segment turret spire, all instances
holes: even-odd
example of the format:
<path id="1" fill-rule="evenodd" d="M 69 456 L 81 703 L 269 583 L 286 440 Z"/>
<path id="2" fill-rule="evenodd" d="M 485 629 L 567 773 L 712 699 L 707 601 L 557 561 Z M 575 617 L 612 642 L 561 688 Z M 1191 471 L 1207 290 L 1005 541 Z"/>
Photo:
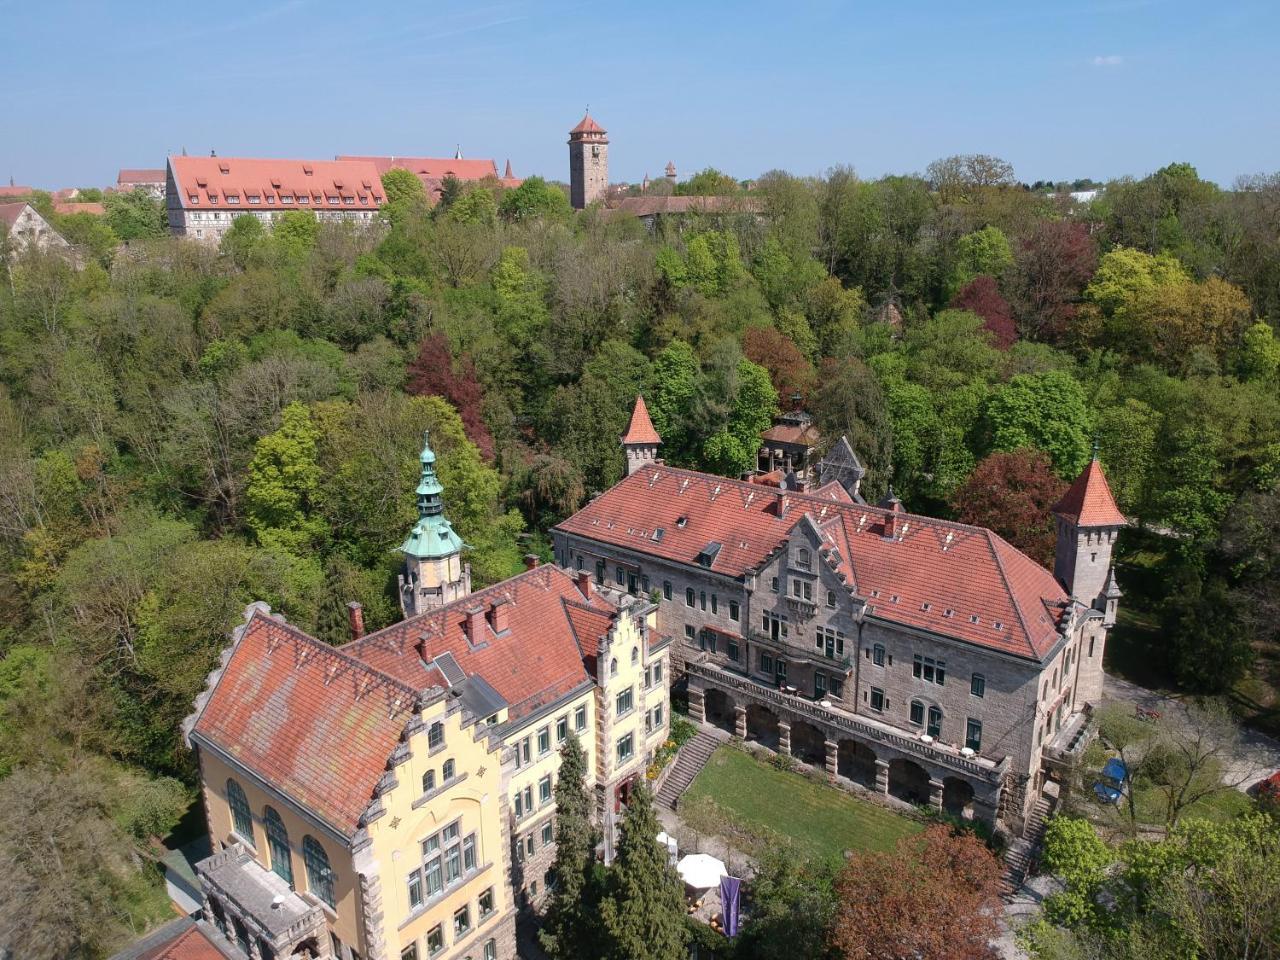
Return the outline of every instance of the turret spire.
<path id="1" fill-rule="evenodd" d="M 400 548 L 406 559 L 406 573 L 401 578 L 402 607 L 406 615 L 412 616 L 426 608 L 450 602 L 470 592 L 469 567 L 461 562 L 461 551 L 466 545 L 454 530 L 444 513 L 443 487 L 436 473 L 436 455 L 431 447 L 428 432 L 424 430 L 424 443 L 419 458 L 421 468 L 420 479 L 415 491 L 418 519 L 410 534 Z"/>

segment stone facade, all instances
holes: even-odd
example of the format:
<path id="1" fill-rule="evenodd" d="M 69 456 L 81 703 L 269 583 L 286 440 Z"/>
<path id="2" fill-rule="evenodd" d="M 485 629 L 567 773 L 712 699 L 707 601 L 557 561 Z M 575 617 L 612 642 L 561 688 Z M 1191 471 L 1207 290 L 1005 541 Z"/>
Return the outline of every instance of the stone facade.
<path id="1" fill-rule="evenodd" d="M 1109 555 L 1119 526 L 1099 530 L 1068 518 L 1060 544 L 1083 546 L 1069 560 L 1073 572 L 1086 557 L 1047 646 L 1037 655 L 961 639 L 941 630 L 912 625 L 913 615 L 927 610 L 944 622 L 981 623 L 997 637 L 1009 628 L 983 612 L 922 609 L 897 611 L 901 598 L 884 588 L 863 596 L 851 587 L 810 507 L 794 510 L 795 523 L 762 562 L 744 571 L 713 571 L 714 556 L 694 564 L 666 557 L 654 542 L 661 533 L 628 514 L 625 545 L 601 498 L 591 510 L 595 530 L 567 523 L 552 530 L 557 561 L 607 584 L 657 598 L 657 628 L 672 639 L 672 666 L 687 679 L 692 715 L 857 781 L 867 788 L 1019 830 L 1046 777 L 1045 759 L 1073 745 L 1088 709 L 1102 697 L 1102 657 L 1117 598 Z M 898 512 L 899 535 L 917 521 Z M 721 483 L 709 495 L 730 496 Z"/>

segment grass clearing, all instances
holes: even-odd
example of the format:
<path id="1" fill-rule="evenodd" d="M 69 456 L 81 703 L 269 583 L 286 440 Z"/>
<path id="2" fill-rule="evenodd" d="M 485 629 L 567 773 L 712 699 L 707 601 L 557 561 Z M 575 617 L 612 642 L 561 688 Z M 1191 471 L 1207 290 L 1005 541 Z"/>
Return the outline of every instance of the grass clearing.
<path id="1" fill-rule="evenodd" d="M 891 850 L 899 838 L 922 831 L 925 825 L 823 783 L 813 781 L 798 773 L 778 769 L 744 751 L 723 746 L 716 751 L 685 794 L 686 798 L 707 797 L 735 818 L 743 828 L 764 836 L 777 833 L 788 837 L 807 855 L 823 858 L 841 857 L 845 850 Z"/>

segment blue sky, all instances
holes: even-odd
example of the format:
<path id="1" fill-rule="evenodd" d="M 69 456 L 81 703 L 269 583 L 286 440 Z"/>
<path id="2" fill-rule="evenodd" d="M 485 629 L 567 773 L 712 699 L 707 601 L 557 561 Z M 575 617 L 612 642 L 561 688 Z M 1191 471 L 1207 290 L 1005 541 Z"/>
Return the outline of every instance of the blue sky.
<path id="1" fill-rule="evenodd" d="M 1190 161 L 1207 177 L 1228 185 L 1238 174 L 1280 170 L 1280 3 L 1167 0 L 804 2 L 496 2 L 343 3 L 303 0 L 84 3 L 0 0 L 0 20 L 9 39 L 0 61 L 0 178 L 46 187 L 111 184 L 120 166 L 163 166 L 165 155 L 179 152 L 322 158 L 341 153 L 450 155 L 458 142 L 469 157 L 511 158 L 517 174 L 567 178 L 566 133 L 587 106 L 610 133 L 612 180 L 637 180 L 673 160 L 683 175 L 711 164 L 744 178 L 778 166 L 805 175 L 845 162 L 866 177 L 921 170 L 939 155 L 982 151 L 1006 158 L 1023 180 L 1142 175 L 1170 161 Z"/>

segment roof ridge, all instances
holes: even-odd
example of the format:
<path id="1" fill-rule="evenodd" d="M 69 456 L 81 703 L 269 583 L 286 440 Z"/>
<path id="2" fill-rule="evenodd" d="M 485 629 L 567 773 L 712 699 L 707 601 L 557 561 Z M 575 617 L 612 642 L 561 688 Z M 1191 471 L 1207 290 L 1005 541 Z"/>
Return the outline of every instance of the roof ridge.
<path id="1" fill-rule="evenodd" d="M 1022 607 L 1021 598 L 1013 588 L 1006 570 L 1003 557 L 995 545 L 996 541 L 1015 548 L 993 531 L 987 529 L 987 543 L 1005 588 L 1006 594 L 1009 598 L 1023 631 L 1025 642 L 1032 655 L 1039 660 L 1040 656 L 1032 639 L 1032 632 Z"/>
<path id="2" fill-rule="evenodd" d="M 314 646 L 321 654 L 334 657 L 372 676 L 382 682 L 394 686 L 415 699 L 420 691 L 368 663 L 362 659 L 346 652 L 342 647 L 335 647 L 314 637 L 292 624 L 256 609 L 246 625 L 246 635 L 256 620 L 262 620 L 266 625 L 281 628 L 294 639 Z"/>

